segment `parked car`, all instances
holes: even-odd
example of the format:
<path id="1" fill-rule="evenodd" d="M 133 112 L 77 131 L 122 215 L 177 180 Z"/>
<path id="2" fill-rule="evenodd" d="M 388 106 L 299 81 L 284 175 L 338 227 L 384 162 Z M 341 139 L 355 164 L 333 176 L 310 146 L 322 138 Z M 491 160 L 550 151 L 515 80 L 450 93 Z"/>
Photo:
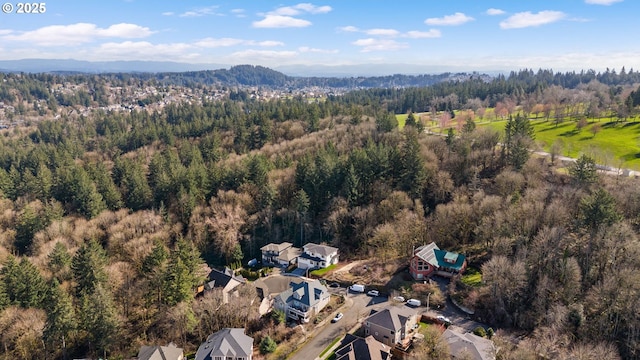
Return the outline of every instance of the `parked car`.
<path id="1" fill-rule="evenodd" d="M 407 304 L 416 307 L 421 306 L 421 301 L 416 299 L 409 299 L 408 301 L 407 299 Z"/>
<path id="2" fill-rule="evenodd" d="M 378 290 L 371 290 L 367 292 L 367 295 L 374 297 L 378 297 L 380 294 Z"/>
<path id="3" fill-rule="evenodd" d="M 402 296 L 396 296 L 392 299 L 398 302 L 405 302 L 405 298 Z"/>
<path id="4" fill-rule="evenodd" d="M 438 315 L 440 316 L 436 316 L 438 317 L 436 318 L 444 323 L 451 323 L 451 320 L 449 318 L 442 315 Z"/>
<path id="5" fill-rule="evenodd" d="M 330 321 L 333 323 L 335 323 L 339 321 L 344 316 L 343 313 L 339 313 Z"/>
<path id="6" fill-rule="evenodd" d="M 350 290 L 354 292 L 357 292 L 364 293 L 365 289 L 365 286 L 360 284 L 354 284 L 350 286 Z"/>
<path id="7" fill-rule="evenodd" d="M 340 284 L 336 282 L 329 284 L 329 287 L 332 288 L 339 288 L 340 286 Z"/>

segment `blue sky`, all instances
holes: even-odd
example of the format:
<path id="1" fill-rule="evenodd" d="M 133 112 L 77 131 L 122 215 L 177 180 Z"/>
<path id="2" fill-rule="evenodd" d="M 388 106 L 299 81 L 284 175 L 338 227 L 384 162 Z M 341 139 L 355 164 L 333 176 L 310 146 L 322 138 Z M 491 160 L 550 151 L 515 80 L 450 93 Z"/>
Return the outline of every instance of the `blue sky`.
<path id="1" fill-rule="evenodd" d="M 173 1 L 111 0 L 107 1 L 54 0 L 45 2 L 45 14 L 16 14 L 16 1 L 11 13 L 0 13 L 0 60 L 14 60 L 26 58 L 48 58 L 98 61 L 121 60 L 146 60 L 220 64 L 251 64 L 267 66 L 298 65 L 412 64 L 437 67 L 452 66 L 467 70 L 506 70 L 526 68 L 549 68 L 560 70 L 640 68 L 640 41 L 636 39 L 635 19 L 640 12 L 640 1 L 634 0 L 461 0 L 381 1 L 333 0 L 308 2 L 259 0 Z"/>

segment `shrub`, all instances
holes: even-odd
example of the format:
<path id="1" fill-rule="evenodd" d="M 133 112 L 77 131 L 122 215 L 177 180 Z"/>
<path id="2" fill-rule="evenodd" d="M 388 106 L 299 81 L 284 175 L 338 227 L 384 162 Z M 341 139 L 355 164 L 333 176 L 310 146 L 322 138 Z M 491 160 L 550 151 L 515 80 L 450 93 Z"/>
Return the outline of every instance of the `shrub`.
<path id="1" fill-rule="evenodd" d="M 273 320 L 274 320 L 276 324 L 280 324 L 285 322 L 286 320 L 285 314 L 284 312 L 280 310 L 275 309 L 271 312 L 271 316 Z"/>
<path id="2" fill-rule="evenodd" d="M 277 346 L 276 342 L 269 336 L 265 336 L 261 341 L 259 347 L 262 354 L 272 353 L 276 350 Z"/>
<path id="3" fill-rule="evenodd" d="M 487 333 L 483 327 L 479 326 L 478 325 L 473 331 L 474 334 L 481 337 L 486 337 Z"/>
<path id="4" fill-rule="evenodd" d="M 487 330 L 486 334 L 489 339 L 491 339 L 495 333 L 495 332 L 490 326 Z"/>

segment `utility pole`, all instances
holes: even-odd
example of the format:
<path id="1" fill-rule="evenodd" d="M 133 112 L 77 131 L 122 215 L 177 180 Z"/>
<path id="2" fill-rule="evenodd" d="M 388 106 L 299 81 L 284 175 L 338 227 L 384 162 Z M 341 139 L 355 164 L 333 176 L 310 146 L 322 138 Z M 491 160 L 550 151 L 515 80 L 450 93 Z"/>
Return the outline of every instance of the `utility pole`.
<path id="1" fill-rule="evenodd" d="M 431 293 L 429 292 L 427 295 L 427 313 L 429 310 L 429 302 Z"/>

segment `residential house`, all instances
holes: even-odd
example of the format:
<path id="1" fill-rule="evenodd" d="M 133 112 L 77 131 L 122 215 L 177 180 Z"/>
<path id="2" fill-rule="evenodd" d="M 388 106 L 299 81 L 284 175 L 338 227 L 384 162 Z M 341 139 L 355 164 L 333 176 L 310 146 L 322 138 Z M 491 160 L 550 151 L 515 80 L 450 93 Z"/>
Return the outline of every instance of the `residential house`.
<path id="1" fill-rule="evenodd" d="M 142 346 L 139 351 L 137 357 L 138 360 L 184 360 L 183 348 L 178 348 L 175 344 L 171 343 L 166 346 Z"/>
<path id="2" fill-rule="evenodd" d="M 467 333 L 463 334 L 447 329 L 442 336 L 449 345 L 451 355 L 453 359 L 487 360 L 496 360 L 496 349 L 494 343 L 490 340 L 476 335 L 472 333 Z"/>
<path id="3" fill-rule="evenodd" d="M 411 340 L 418 326 L 419 318 L 417 309 L 402 304 L 402 306 L 391 306 L 385 309 L 371 315 L 365 319 L 364 327 L 366 336 L 371 335 L 377 340 L 388 346 L 398 346 L 405 349 L 411 342 Z"/>
<path id="4" fill-rule="evenodd" d="M 225 268 L 224 271 L 214 269 L 209 273 L 208 277 L 209 281 L 204 285 L 204 290 L 209 291 L 215 288 L 221 288 L 223 296 L 223 302 L 228 303 L 229 299 L 229 295 L 232 294 L 239 285 L 246 283 L 245 279 L 239 276 L 235 276 L 232 270 L 228 268 Z"/>
<path id="5" fill-rule="evenodd" d="M 433 242 L 415 249 L 414 254 L 410 261 L 409 271 L 413 278 L 417 280 L 422 280 L 434 274 L 446 277 L 450 277 L 459 273 L 463 273 L 467 265 L 466 257 L 461 254 L 440 250 L 436 244 Z"/>
<path id="6" fill-rule="evenodd" d="M 347 333 L 345 337 L 335 352 L 335 360 L 389 360 L 392 356 L 390 347 L 378 341 L 371 335 L 365 338 L 363 338 Z"/>
<path id="7" fill-rule="evenodd" d="M 253 339 L 245 334 L 243 328 L 224 328 L 208 337 L 206 342 L 200 345 L 195 356 L 195 360 L 226 360 L 230 359 L 237 360 L 251 360 L 253 351 Z"/>
<path id="8" fill-rule="evenodd" d="M 329 303 L 330 295 L 327 288 L 317 280 L 308 281 L 300 280 L 297 282 L 291 282 L 289 288 L 275 297 L 273 307 L 284 312 L 287 318 L 296 321 L 309 322 L 310 318 L 317 314 Z"/>
<path id="9" fill-rule="evenodd" d="M 302 254 L 298 257 L 298 268 L 307 269 L 325 268 L 338 263 L 338 249 L 334 247 L 317 244 L 309 243 L 304 245 Z"/>
<path id="10" fill-rule="evenodd" d="M 292 244 L 287 242 L 282 243 L 278 244 L 271 243 L 266 245 L 261 248 L 262 256 L 262 260 L 263 264 L 269 264 L 282 266 L 287 267 L 290 265 L 296 264 L 301 253 L 301 249 L 292 246 Z"/>

